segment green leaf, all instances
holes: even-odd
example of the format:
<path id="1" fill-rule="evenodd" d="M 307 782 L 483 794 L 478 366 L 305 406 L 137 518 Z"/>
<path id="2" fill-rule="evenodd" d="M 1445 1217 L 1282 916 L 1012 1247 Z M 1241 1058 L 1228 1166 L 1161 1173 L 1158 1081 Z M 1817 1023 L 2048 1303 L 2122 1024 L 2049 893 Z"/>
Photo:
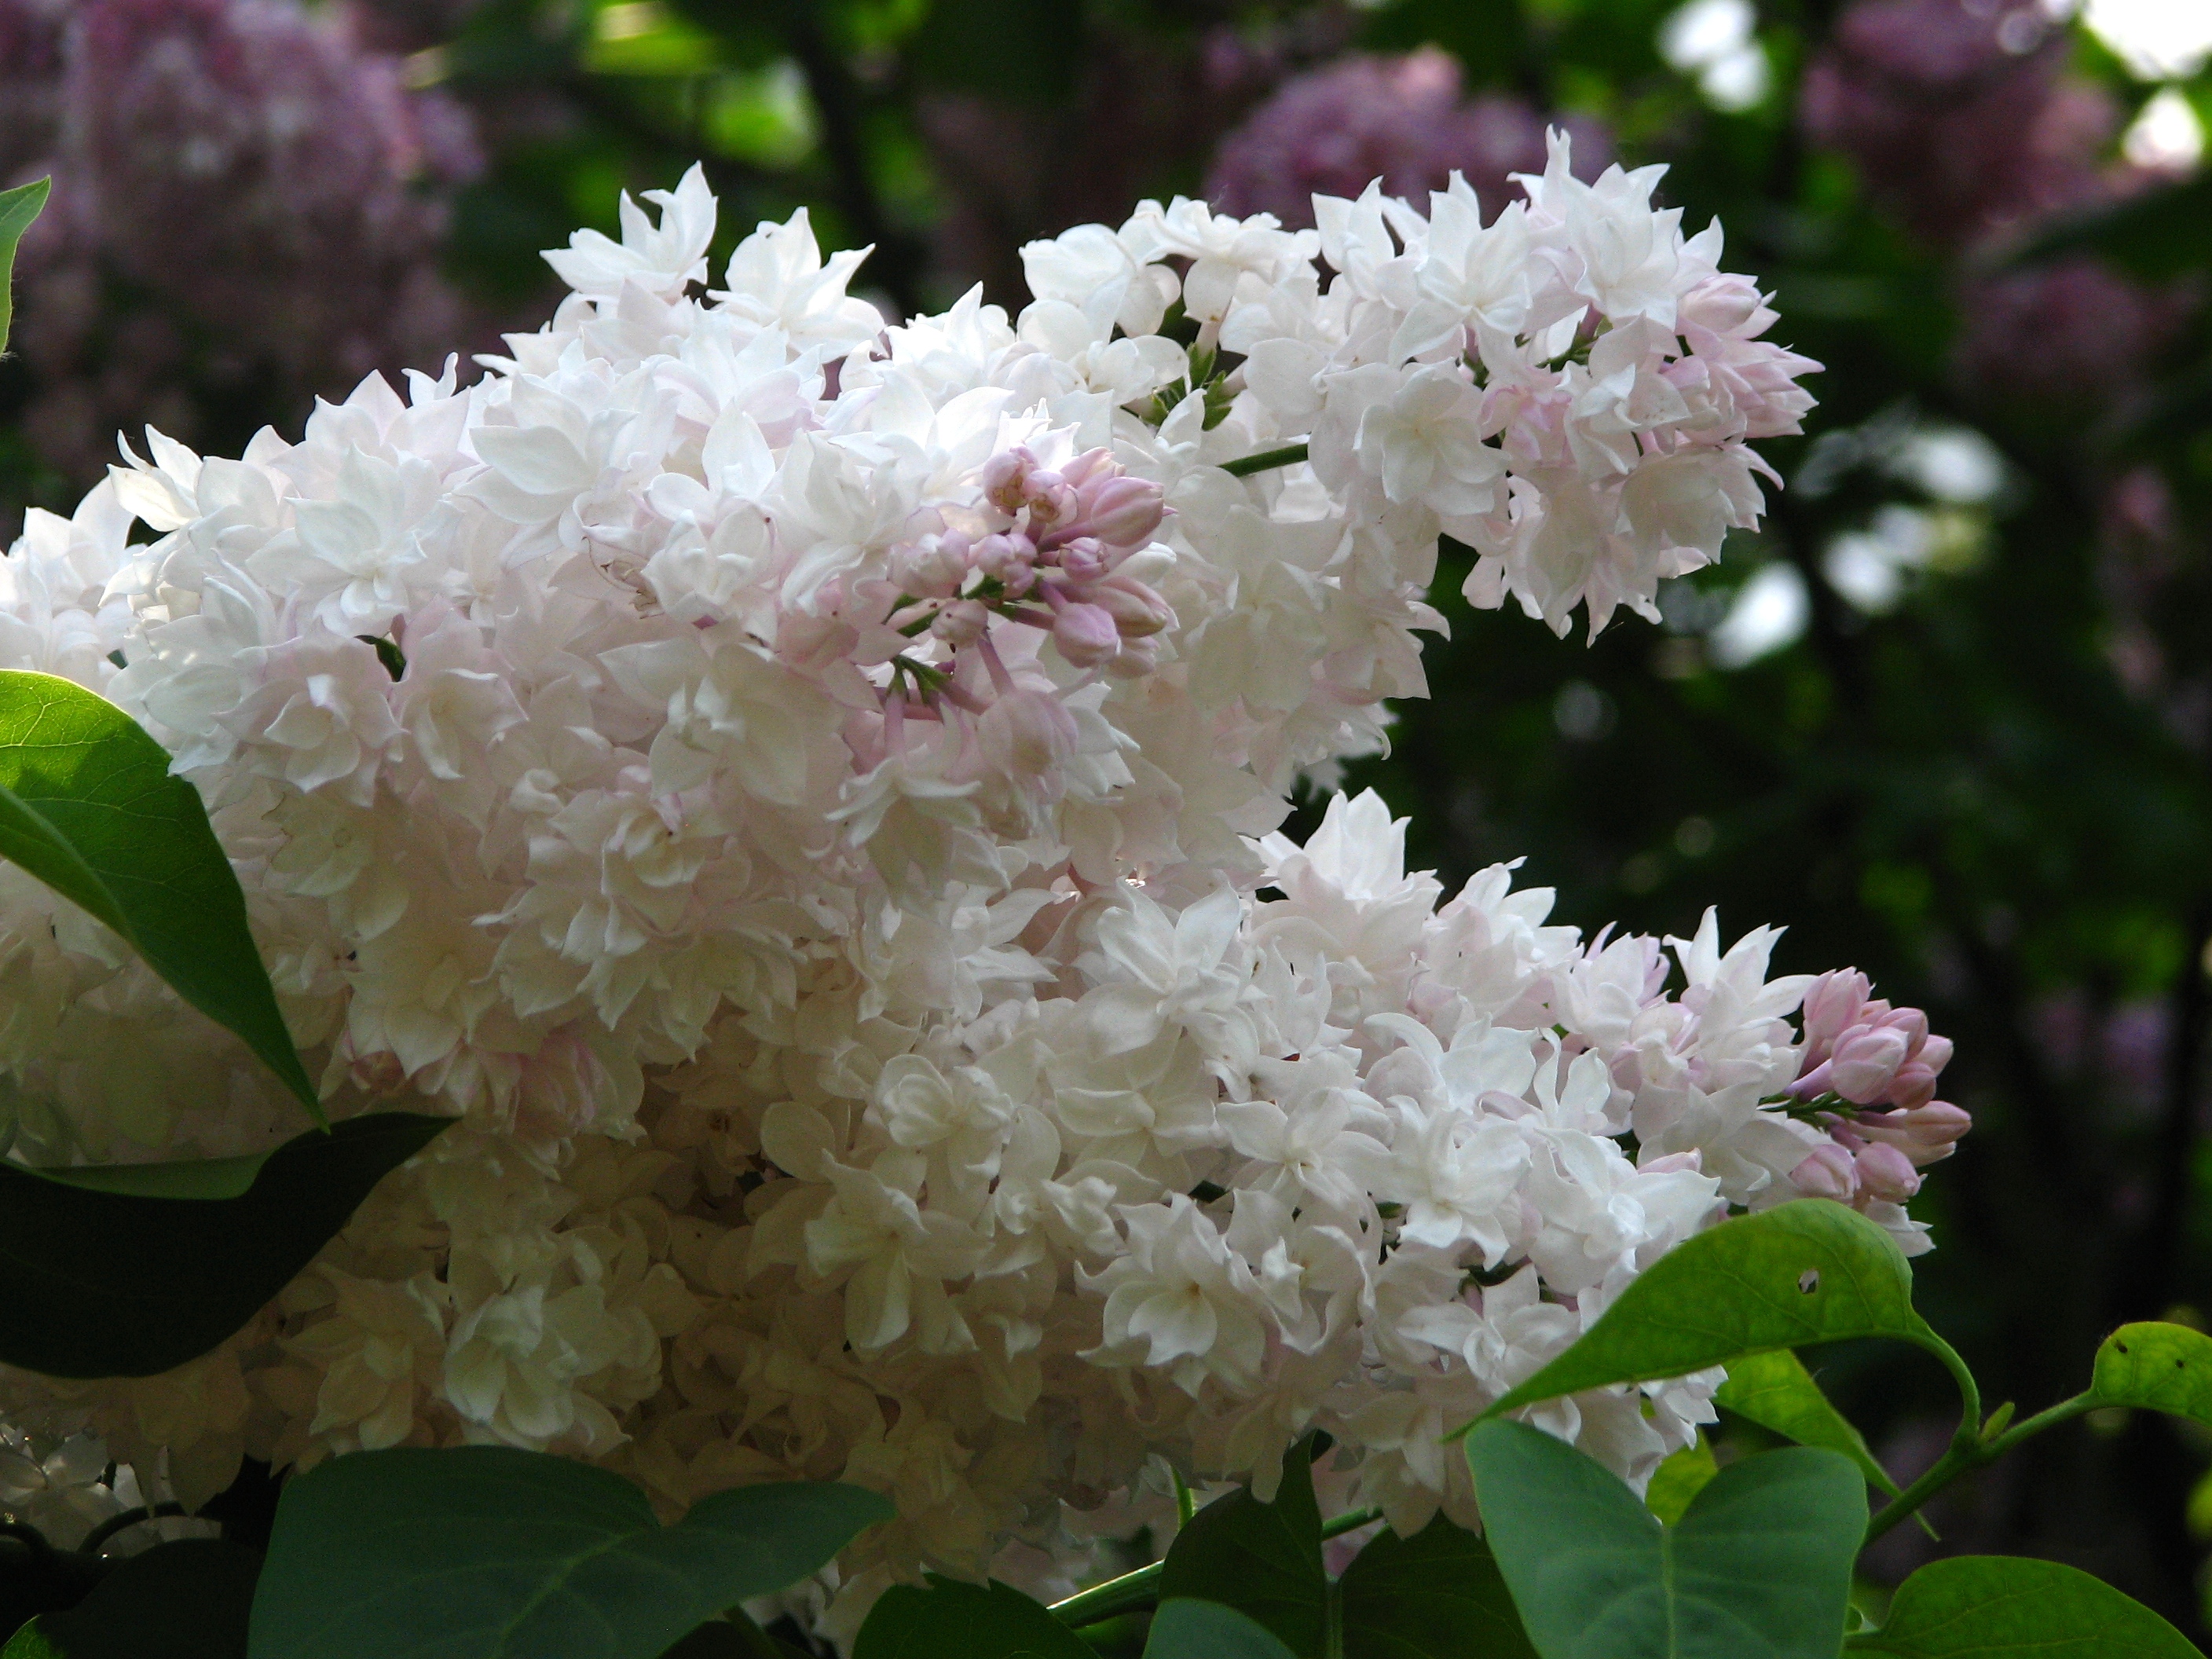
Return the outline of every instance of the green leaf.
<path id="1" fill-rule="evenodd" d="M 1656 1469 L 1645 1492 L 1645 1507 L 1665 1525 L 1678 1523 L 1698 1493 L 1718 1474 L 1719 1466 L 1711 1444 L 1701 1434 L 1694 1443 L 1671 1454 Z"/>
<path id="2" fill-rule="evenodd" d="M 20 240 L 44 207 L 49 193 L 51 179 L 42 179 L 0 192 L 0 355 L 5 352 L 12 316 L 12 268 Z"/>
<path id="3" fill-rule="evenodd" d="M 701 1625 L 661 1656 L 661 1659 L 812 1659 L 811 1656 L 767 1633 L 739 1608 L 732 1608 L 720 1618 Z"/>
<path id="4" fill-rule="evenodd" d="M 260 1158 L 38 1172 L 0 1160 L 0 1273 L 9 1289 L 0 1304 L 0 1361 L 55 1376 L 152 1376 L 199 1357 L 234 1333 L 309 1262 L 383 1176 L 426 1146 L 454 1120 L 413 1114 L 375 1113 L 301 1135 Z"/>
<path id="5" fill-rule="evenodd" d="M 1295 1659 L 1290 1650 L 1271 1632 L 1245 1614 L 1220 1602 L 1193 1598 L 1176 1598 L 1163 1602 L 1153 1617 L 1143 1653 L 1145 1659 Z"/>
<path id="6" fill-rule="evenodd" d="M 292 1043 L 250 931 L 240 885 L 192 785 L 171 775 L 169 753 L 113 704 L 70 681 L 40 672 L 0 670 L 0 855 L 19 865 L 114 930 L 188 1003 L 240 1036 L 321 1123 L 319 1100 Z"/>
<path id="7" fill-rule="evenodd" d="M 1535 1648 L 1544 1659 L 1835 1659 L 1844 1636 L 1851 1568 L 1867 1518 L 1864 1480 L 1846 1458 L 1825 1449 L 1794 1447 L 1745 1459 L 1725 1468 L 1696 1496 L 1677 1527 L 1664 1528 L 1621 1480 L 1572 1447 L 1522 1423 L 1489 1421 L 1471 1434 L 1467 1449 L 1492 1547 Z"/>
<path id="8" fill-rule="evenodd" d="M 1534 1659 L 1534 1653 L 1491 1551 L 1481 1538 L 1439 1516 L 1410 1540 L 1385 1530 L 1367 1544 L 1338 1582 L 1343 1659 Z"/>
<path id="9" fill-rule="evenodd" d="M 2124 1326 L 2106 1338 L 2096 1352 L 2089 1395 L 2097 1406 L 2141 1407 L 2212 1424 L 2212 1337 L 2182 1326 L 2147 1321 Z"/>
<path id="10" fill-rule="evenodd" d="M 855 1639 L 851 1659 L 1097 1659 L 1096 1652 L 1042 1605 L 996 1580 L 983 1587 L 935 1577 L 926 1589 L 898 1584 L 887 1590 L 872 1608 Z"/>
<path id="11" fill-rule="evenodd" d="M 1850 1651 L 1889 1654 L 1902 1659 L 2200 1659 L 2197 1650 L 2161 1616 L 2086 1572 L 2058 1563 L 2017 1558 L 1968 1555 L 1935 1562 L 1917 1570 L 1896 1592 L 1881 1629 L 1850 1638 Z"/>
<path id="12" fill-rule="evenodd" d="M 1897 1496 L 1899 1486 L 1872 1455 L 1859 1431 L 1832 1405 L 1793 1352 L 1783 1349 L 1744 1357 L 1730 1364 L 1729 1377 L 1714 1396 L 1715 1403 L 1798 1444 L 1826 1448 L 1850 1458 L 1870 1484 L 1887 1496 Z"/>
<path id="13" fill-rule="evenodd" d="M 744 1599 L 778 1590 L 819 1569 L 866 1527 L 891 1517 L 889 1500 L 854 1486 L 802 1483 L 755 1486 L 705 1498 L 675 1524 L 662 1528 L 641 1491 L 616 1475 L 554 1455 L 483 1446 L 354 1453 L 325 1464 L 285 1486 L 252 1615 L 252 1659 L 655 1659 L 705 1621 Z"/>
<path id="14" fill-rule="evenodd" d="M 1765 1352 L 1856 1337 L 1887 1335 L 1921 1343 L 1936 1340 L 1911 1304 L 1911 1274 L 1904 1256 L 1881 1227 L 1840 1204 L 1823 1200 L 1802 1200 L 1723 1223 L 1674 1247 L 1640 1275 L 1572 1346 L 1494 1404 L 1483 1416 L 1489 1418 L 1547 1399 L 1607 1384 L 1673 1377 Z"/>
<path id="15" fill-rule="evenodd" d="M 0 1659 L 246 1659 L 248 1617 L 261 1559 L 256 1552 L 234 1543 L 204 1538 L 167 1542 L 115 1565 L 83 1601 L 66 1612 L 45 1613 L 21 1629 L 0 1652 Z"/>
<path id="16" fill-rule="evenodd" d="M 1322 1653 L 1328 1621 L 1328 1583 L 1322 1560 L 1321 1521 L 1311 1482 L 1310 1439 L 1285 1452 L 1280 1485 L 1273 1503 L 1262 1503 L 1244 1488 L 1211 1503 L 1178 1533 L 1165 1559 L 1158 1591 L 1162 1599 L 1188 1598 L 1221 1601 L 1255 1620 L 1299 1656 Z"/>

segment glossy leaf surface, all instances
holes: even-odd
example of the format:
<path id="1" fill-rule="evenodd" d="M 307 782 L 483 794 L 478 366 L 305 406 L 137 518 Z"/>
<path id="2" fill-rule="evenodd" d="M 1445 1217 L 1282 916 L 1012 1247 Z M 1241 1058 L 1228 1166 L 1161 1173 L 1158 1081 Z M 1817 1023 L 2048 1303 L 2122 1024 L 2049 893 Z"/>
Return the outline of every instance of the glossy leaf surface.
<path id="1" fill-rule="evenodd" d="M 286 1486 L 252 1613 L 252 1659 L 653 1659 L 732 1604 L 781 1589 L 817 1570 L 865 1528 L 891 1516 L 889 1500 L 854 1486 L 804 1483 L 754 1486 L 702 1498 L 676 1524 L 662 1527 L 641 1490 L 615 1475 L 557 1455 L 482 1446 L 357 1453 L 330 1462 Z"/>
<path id="2" fill-rule="evenodd" d="M 0 670 L 0 852 L 116 932 L 185 1000 L 241 1038 L 320 1121 L 319 1099 L 295 1050 L 250 931 L 241 890 L 194 787 L 169 772 L 170 754 L 115 705 L 69 680 L 41 673 Z"/>
<path id="3" fill-rule="evenodd" d="M 156 1375 L 207 1352 L 240 1328 L 339 1231 L 378 1181 L 428 1143 L 454 1120 L 412 1114 L 376 1113 L 297 1137 L 262 1158 L 38 1173 L 0 1161 L 0 1269 L 9 1290 L 0 1306 L 0 1361 L 49 1375 L 74 1377 Z"/>
<path id="4" fill-rule="evenodd" d="M 1679 1525 L 1665 1528 L 1621 1480 L 1574 1448 L 1524 1424 L 1488 1421 L 1468 1439 L 1468 1454 L 1488 1528 L 1488 1540 L 1541 1659 L 1833 1659 L 1843 1640 L 1851 1571 L 1866 1519 L 1865 1482 L 1846 1458 L 1820 1449 L 1790 1448 L 1745 1459 L 1724 1469 L 1694 1497 Z"/>

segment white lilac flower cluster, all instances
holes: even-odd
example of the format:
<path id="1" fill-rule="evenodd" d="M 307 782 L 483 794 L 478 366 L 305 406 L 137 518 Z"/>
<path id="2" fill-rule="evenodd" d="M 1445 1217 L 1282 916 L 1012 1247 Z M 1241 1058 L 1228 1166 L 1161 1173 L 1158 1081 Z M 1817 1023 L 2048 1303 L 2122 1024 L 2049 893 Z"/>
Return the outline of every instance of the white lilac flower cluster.
<path id="1" fill-rule="evenodd" d="M 850 1479 L 894 1495 L 901 1515 L 844 1563 L 832 1628 L 918 1564 L 970 1574 L 1044 1546 L 1165 1469 L 1272 1486 L 1285 1445 L 1319 1425 L 1343 1448 L 1333 1480 L 1407 1529 L 1471 1500 L 1443 1435 L 1560 1350 L 1660 1251 L 1737 1206 L 1843 1194 L 1919 1249 L 1896 1179 L 1859 1181 L 1844 1142 L 1892 1038 L 1851 1036 L 1808 1094 L 1794 1012 L 1810 981 L 1766 976 L 1774 934 L 1586 939 L 1497 866 L 1445 903 L 1377 798 L 1338 799 L 1303 848 L 1276 834 L 1294 778 L 1380 743 L 1385 699 L 1423 692 L 1417 640 L 1441 529 L 1481 549 L 1478 596 L 1594 621 L 1708 558 L 1759 506 L 1747 437 L 1789 429 L 1807 402 L 1749 281 L 1717 271 L 1718 228 L 1685 240 L 1643 173 L 1575 181 L 1565 150 L 1486 228 L 1469 195 L 1320 201 L 1318 234 L 1177 202 L 1026 250 L 1035 301 L 1013 320 L 980 298 L 891 327 L 846 289 L 860 255 L 820 259 L 804 216 L 758 228 L 705 292 L 714 206 L 699 175 L 549 258 L 575 293 L 473 386 L 416 374 L 404 401 L 379 379 L 236 460 L 199 457 L 156 434 L 68 520 L 37 513 L 1 573 L 0 661 L 76 678 L 137 714 L 201 790 L 238 868 L 290 1024 L 337 1115 L 398 1103 L 460 1115 L 252 1327 L 208 1358 L 147 1382 L 7 1382 L 10 1406 L 204 1496 L 250 1454 L 294 1466 L 358 1447 L 492 1440 L 605 1461 L 674 1507 L 732 1482 Z M 281 1091 L 93 926 L 14 871 L 0 872 L 0 1049 L 18 1149 L 37 1160 L 239 1151 L 297 1131 Z M 1711 1376 L 1557 1401 L 1540 1419 L 1637 1479 L 1711 1417 Z M 1311 461 L 1224 470 L 1305 440 Z"/>

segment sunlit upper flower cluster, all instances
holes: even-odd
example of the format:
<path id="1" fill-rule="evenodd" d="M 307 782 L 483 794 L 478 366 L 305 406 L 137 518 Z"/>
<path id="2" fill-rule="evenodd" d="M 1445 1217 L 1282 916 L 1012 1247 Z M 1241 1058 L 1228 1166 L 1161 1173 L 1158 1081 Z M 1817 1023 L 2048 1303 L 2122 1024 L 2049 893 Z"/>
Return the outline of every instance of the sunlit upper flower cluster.
<path id="1" fill-rule="evenodd" d="M 1377 797 L 1338 798 L 1303 848 L 1278 834 L 1294 779 L 1380 743 L 1385 699 L 1423 691 L 1417 640 L 1441 528 L 1481 549 L 1478 596 L 1594 621 L 1705 558 L 1759 506 L 1747 437 L 1789 429 L 1806 402 L 1748 281 L 1717 272 L 1718 231 L 1685 241 L 1641 173 L 1573 181 L 1562 144 L 1528 198 L 1482 226 L 1469 196 L 1320 202 L 1318 234 L 1158 204 L 1027 250 L 1034 302 L 1012 320 L 980 298 L 894 326 L 846 291 L 860 255 L 820 259 L 803 214 L 747 237 L 705 297 L 714 205 L 699 176 L 549 258 L 576 292 L 474 386 L 416 374 L 404 400 L 380 380 L 232 461 L 155 436 L 69 520 L 36 513 L 4 569 L 0 660 L 76 678 L 137 713 L 201 789 L 238 866 L 291 1024 L 338 1114 L 402 1103 L 462 1115 L 252 1327 L 212 1357 L 147 1383 L 8 1385 L 53 1433 L 88 1425 L 189 1497 L 220 1486 L 242 1452 L 295 1463 L 362 1446 L 495 1440 L 607 1460 L 673 1505 L 736 1481 L 843 1477 L 891 1492 L 902 1516 L 844 1564 L 832 1629 L 916 1564 L 1036 1575 L 1068 1524 L 1168 1468 L 1272 1485 L 1285 1445 L 1319 1425 L 1345 1449 L 1331 1480 L 1408 1528 L 1471 1498 L 1442 1435 L 1565 1346 L 1659 1251 L 1727 1212 L 1814 1190 L 1853 1200 L 1917 1249 L 1894 1168 L 1858 1177 L 1863 1103 L 1914 1093 L 1944 1051 L 1850 979 L 1824 993 L 1817 1063 L 1790 1021 L 1810 981 L 1767 976 L 1774 936 L 1586 939 L 1496 866 L 1443 904 Z M 5 871 L 0 1036 L 19 1147 L 41 1160 L 261 1146 L 299 1127 L 280 1091 L 94 927 Z M 1711 1415 L 1711 1376 L 1556 1401 L 1540 1419 L 1638 1479 Z M 1239 474 L 1219 465 L 1304 441 L 1311 458 Z"/>

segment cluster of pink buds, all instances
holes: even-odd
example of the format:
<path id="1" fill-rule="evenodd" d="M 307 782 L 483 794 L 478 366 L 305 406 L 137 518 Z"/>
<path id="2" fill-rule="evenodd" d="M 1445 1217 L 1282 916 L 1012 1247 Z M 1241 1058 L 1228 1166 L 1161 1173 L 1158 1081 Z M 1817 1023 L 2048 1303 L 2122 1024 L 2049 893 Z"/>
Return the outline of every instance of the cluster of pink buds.
<path id="1" fill-rule="evenodd" d="M 1157 665 L 1156 636 L 1176 619 L 1161 595 L 1121 566 L 1150 542 L 1165 513 L 1159 485 L 1125 473 L 1105 448 L 1090 450 L 1053 469 L 1024 447 L 995 453 L 981 470 L 984 508 L 972 529 L 950 528 L 893 550 L 890 573 L 901 594 L 888 623 L 910 638 L 926 632 L 955 649 L 984 644 L 994 616 L 1046 629 L 1069 665 L 1135 678 Z"/>
<path id="2" fill-rule="evenodd" d="M 1799 1077 L 1784 1093 L 1829 1131 L 1831 1143 L 1815 1149 L 1791 1174 L 1796 1186 L 1810 1194 L 1850 1202 L 1903 1202 L 1919 1189 L 1919 1169 L 1948 1156 L 1972 1124 L 1968 1113 L 1935 1097 L 1938 1076 L 1953 1054 L 1951 1040 L 1930 1032 L 1925 1012 L 1869 997 L 1870 981 L 1855 969 L 1823 974 L 1814 983 L 1804 1001 L 1805 1048 Z"/>

